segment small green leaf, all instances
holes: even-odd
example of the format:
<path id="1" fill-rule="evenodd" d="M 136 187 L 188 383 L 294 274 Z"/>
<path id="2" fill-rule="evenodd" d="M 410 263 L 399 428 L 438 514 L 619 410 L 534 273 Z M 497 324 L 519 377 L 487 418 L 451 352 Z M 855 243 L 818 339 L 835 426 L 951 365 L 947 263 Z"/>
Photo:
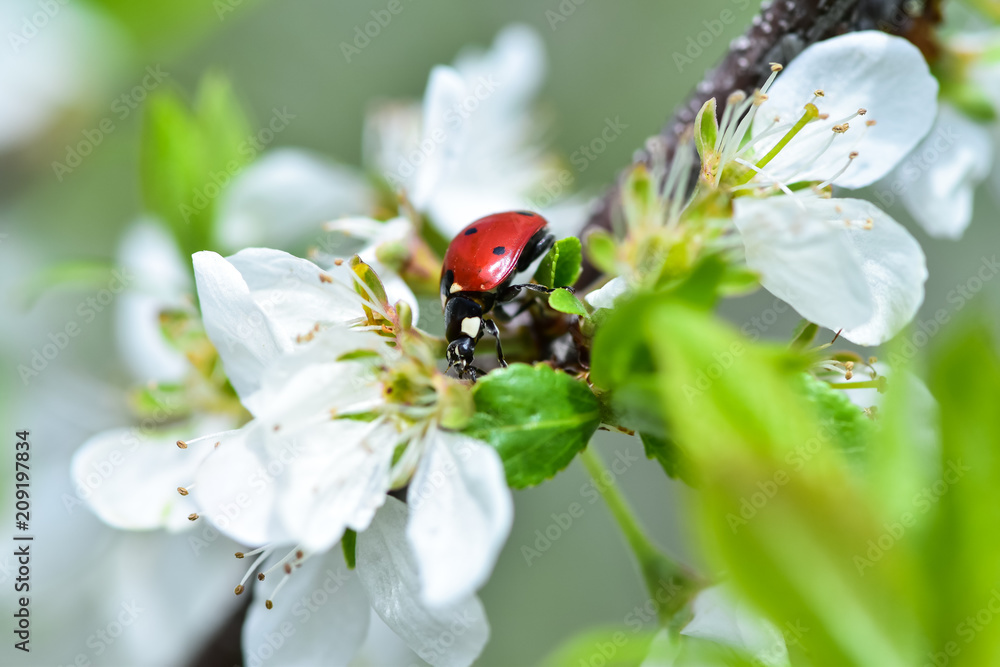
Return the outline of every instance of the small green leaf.
<path id="1" fill-rule="evenodd" d="M 582 270 L 582 245 L 579 239 L 574 236 L 557 241 L 543 259 L 534 277 L 536 281 L 547 287 L 564 287 L 574 285 Z"/>
<path id="2" fill-rule="evenodd" d="M 862 409 L 853 403 L 843 391 L 831 388 L 829 384 L 804 373 L 802 379 L 803 390 L 801 395 L 815 408 L 819 426 L 823 432 L 829 434 L 832 443 L 840 448 L 849 462 L 861 462 L 868 448 L 869 441 L 873 434 L 873 422 L 867 417 Z"/>
<path id="3" fill-rule="evenodd" d="M 375 300 L 385 308 L 389 308 L 388 298 L 382 282 L 372 267 L 361 260 L 359 256 L 355 255 L 349 260 L 348 264 L 361 281 L 361 283 L 354 283 L 355 291 L 366 300 Z M 369 316 L 370 321 L 373 318 L 367 307 L 365 309 Z"/>
<path id="4" fill-rule="evenodd" d="M 554 309 L 560 312 L 586 317 L 588 312 L 584 303 L 568 290 L 564 289 L 557 289 L 549 295 L 548 303 Z"/>
<path id="5" fill-rule="evenodd" d="M 720 295 L 726 297 L 733 297 L 746 295 L 755 291 L 760 288 L 760 276 L 758 273 L 743 267 L 728 265 L 720 283 L 719 290 Z"/>
<path id="6" fill-rule="evenodd" d="M 513 364 L 507 368 L 494 371 L 478 381 L 473 392 L 477 412 L 464 433 L 485 441 L 495 448 L 503 460 L 509 485 L 514 488 L 523 488 L 537 484 L 553 476 L 568 465 L 575 455 L 585 447 L 600 423 L 600 407 L 596 398 L 585 383 L 545 365 Z"/>
<path id="7" fill-rule="evenodd" d="M 354 570 L 356 563 L 356 546 L 357 534 L 354 530 L 346 529 L 341 541 L 343 552 L 346 564 L 349 569 Z"/>
<path id="8" fill-rule="evenodd" d="M 667 437 L 662 437 L 646 432 L 639 433 L 645 452 L 648 459 L 658 461 L 668 476 L 673 479 L 680 479 L 692 486 L 696 486 L 693 481 L 693 475 L 691 471 L 691 464 L 683 450 L 677 446 L 673 440 Z"/>
<path id="9" fill-rule="evenodd" d="M 186 254 L 213 247 L 213 225 L 216 207 L 222 191 L 256 153 L 257 148 L 249 142 L 250 126 L 228 82 L 220 76 L 208 75 L 201 82 L 196 103 L 191 110 L 174 91 L 164 91 L 153 94 L 146 106 L 140 156 L 143 197 L 146 208 L 167 224 Z"/>
<path id="10" fill-rule="evenodd" d="M 360 349 L 346 352 L 337 357 L 336 361 L 341 362 L 345 361 L 366 360 L 371 360 L 380 359 L 381 357 L 377 352 L 365 349 Z"/>
<path id="11" fill-rule="evenodd" d="M 695 131 L 694 139 L 699 156 L 704 160 L 706 155 L 714 149 L 719 129 L 716 111 L 716 101 L 714 97 L 706 102 L 701 108 L 696 117 L 694 125 Z"/>
<path id="12" fill-rule="evenodd" d="M 805 349 L 812 343 L 816 336 L 819 329 L 818 325 L 807 320 L 803 319 L 797 326 L 794 332 L 790 347 L 797 350 L 801 350 Z"/>
<path id="13" fill-rule="evenodd" d="M 603 230 L 593 230 L 585 237 L 587 258 L 591 263 L 605 274 L 616 275 L 618 270 L 616 260 L 617 250 L 615 238 L 608 232 Z"/>

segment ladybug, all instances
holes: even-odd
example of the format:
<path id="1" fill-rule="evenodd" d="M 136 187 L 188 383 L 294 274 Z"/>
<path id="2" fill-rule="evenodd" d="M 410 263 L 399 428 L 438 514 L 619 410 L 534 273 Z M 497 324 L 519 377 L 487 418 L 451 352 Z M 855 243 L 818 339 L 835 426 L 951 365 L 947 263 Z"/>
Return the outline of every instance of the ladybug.
<path id="1" fill-rule="evenodd" d="M 498 360 L 501 367 L 506 367 L 497 326 L 493 320 L 484 318 L 497 304 L 512 301 L 524 289 L 548 294 L 555 290 L 535 283 L 512 284 L 515 274 L 526 270 L 532 262 L 547 253 L 556 239 L 548 230 L 547 221 L 539 214 L 527 211 L 510 211 L 485 216 L 469 224 L 451 241 L 444 258 L 440 286 L 446 329 L 448 368 L 457 367 L 460 379 L 468 372 L 474 378 L 486 373 L 472 365 L 476 343 L 487 333 L 496 338 Z M 495 316 L 503 316 L 499 307 Z"/>

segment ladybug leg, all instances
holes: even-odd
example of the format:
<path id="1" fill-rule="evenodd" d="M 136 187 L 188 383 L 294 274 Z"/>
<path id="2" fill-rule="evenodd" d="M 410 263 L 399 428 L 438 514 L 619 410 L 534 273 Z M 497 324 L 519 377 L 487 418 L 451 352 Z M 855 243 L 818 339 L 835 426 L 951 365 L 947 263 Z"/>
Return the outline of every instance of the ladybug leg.
<path id="1" fill-rule="evenodd" d="M 504 358 L 498 327 L 493 320 L 483 320 L 484 328 L 485 332 L 495 337 L 497 346 L 497 354 L 499 363 L 502 368 L 506 368 L 508 365 Z"/>
<path id="2" fill-rule="evenodd" d="M 497 301 L 501 303 L 511 301 L 520 294 L 521 290 L 528 290 L 546 294 L 550 294 L 557 289 L 568 289 L 575 294 L 575 289 L 571 287 L 559 288 L 550 288 L 534 283 L 525 283 L 527 284 L 511 285 L 504 288 L 497 294 Z"/>

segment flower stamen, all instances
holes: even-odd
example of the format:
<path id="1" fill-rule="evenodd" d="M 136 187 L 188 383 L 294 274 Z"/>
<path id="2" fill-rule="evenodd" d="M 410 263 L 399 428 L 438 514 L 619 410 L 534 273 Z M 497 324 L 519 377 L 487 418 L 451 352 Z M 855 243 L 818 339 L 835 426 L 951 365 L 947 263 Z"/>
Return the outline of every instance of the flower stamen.
<path id="1" fill-rule="evenodd" d="M 757 168 L 764 168 L 791 140 L 797 134 L 810 122 L 816 119 L 819 113 L 817 107 L 811 103 L 805 105 L 804 112 L 800 118 L 795 124 L 777 143 L 763 158 L 756 163 Z"/>
<path id="2" fill-rule="evenodd" d="M 237 553 L 236 558 L 242 558 L 247 555 L 253 555 L 260 552 L 260 556 L 254 561 L 241 580 L 239 585 L 235 589 L 235 594 L 239 595 L 245 590 L 244 586 L 250 577 L 256 570 L 257 568 L 273 551 L 273 547 L 262 547 L 246 554 Z M 260 580 L 262 574 L 257 576 Z"/>

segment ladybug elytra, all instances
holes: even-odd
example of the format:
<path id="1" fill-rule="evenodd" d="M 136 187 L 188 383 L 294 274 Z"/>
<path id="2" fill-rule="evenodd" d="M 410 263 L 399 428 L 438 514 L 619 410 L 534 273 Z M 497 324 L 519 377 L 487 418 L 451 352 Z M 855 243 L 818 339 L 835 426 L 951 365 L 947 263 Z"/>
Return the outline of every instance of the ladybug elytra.
<path id="1" fill-rule="evenodd" d="M 511 211 L 486 216 L 473 222 L 459 232 L 449 245 L 443 263 L 440 289 L 445 316 L 447 347 L 446 357 L 449 367 L 457 367 L 459 378 L 470 372 L 474 379 L 485 372 L 472 366 L 476 344 L 487 333 L 496 338 L 498 360 L 501 367 L 506 367 L 496 322 L 483 317 L 497 304 L 513 300 L 525 289 L 548 294 L 555 290 L 534 283 L 512 284 L 515 274 L 528 268 L 532 262 L 547 253 L 556 239 L 548 230 L 546 220 L 536 213 L 525 211 Z"/>

